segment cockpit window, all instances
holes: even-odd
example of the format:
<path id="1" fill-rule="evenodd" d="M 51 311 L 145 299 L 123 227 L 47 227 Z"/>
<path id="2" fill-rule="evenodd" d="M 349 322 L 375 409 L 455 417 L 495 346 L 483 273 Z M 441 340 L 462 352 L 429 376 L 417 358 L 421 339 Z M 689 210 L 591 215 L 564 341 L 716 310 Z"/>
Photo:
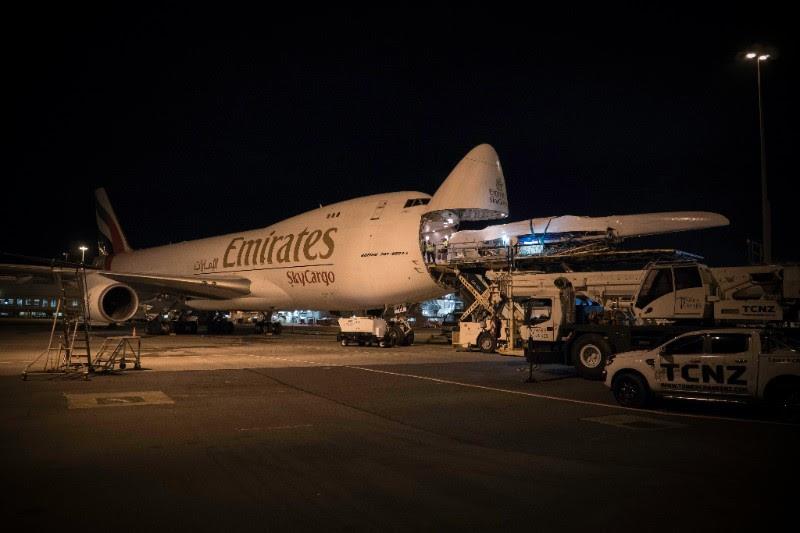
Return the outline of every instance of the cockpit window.
<path id="1" fill-rule="evenodd" d="M 410 207 L 422 205 L 426 205 L 430 202 L 430 198 L 420 198 L 418 199 L 411 199 L 407 200 L 404 206 L 404 208 L 408 208 Z"/>

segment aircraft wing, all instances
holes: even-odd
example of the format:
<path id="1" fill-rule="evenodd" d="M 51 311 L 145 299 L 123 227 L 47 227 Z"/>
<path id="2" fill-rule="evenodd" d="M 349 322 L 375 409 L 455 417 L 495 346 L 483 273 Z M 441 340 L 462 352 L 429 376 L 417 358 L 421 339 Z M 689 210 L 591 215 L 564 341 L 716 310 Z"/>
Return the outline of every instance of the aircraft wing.
<path id="1" fill-rule="evenodd" d="M 164 292 L 200 298 L 217 299 L 226 299 L 250 295 L 250 280 L 238 277 L 186 276 L 174 276 L 154 274 L 126 273 L 86 268 L 87 274 L 99 274 L 109 279 L 128 284 L 138 289 L 148 292 Z M 0 264 L 0 280 L 16 284 L 25 284 L 31 282 L 56 282 L 55 274 L 60 274 L 64 281 L 74 281 L 82 269 L 56 266 Z"/>
<path id="2" fill-rule="evenodd" d="M 244 278 L 234 277 L 167 276 L 154 274 L 142 274 L 100 271 L 103 276 L 113 280 L 150 290 L 159 289 L 164 292 L 175 293 L 189 296 L 213 299 L 227 299 L 250 295 L 250 280 Z"/>

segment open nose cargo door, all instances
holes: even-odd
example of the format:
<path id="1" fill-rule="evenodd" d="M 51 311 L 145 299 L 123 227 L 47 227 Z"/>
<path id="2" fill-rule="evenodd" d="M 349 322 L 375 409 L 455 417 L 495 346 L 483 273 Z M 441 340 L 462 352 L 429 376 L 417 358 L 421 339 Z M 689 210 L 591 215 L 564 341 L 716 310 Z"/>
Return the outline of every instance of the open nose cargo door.
<path id="1" fill-rule="evenodd" d="M 509 212 L 505 181 L 497 153 L 491 145 L 481 144 L 473 149 L 458 163 L 435 193 L 428 205 L 427 214 L 440 212 L 459 221 L 474 221 L 498 219 L 507 217 Z"/>

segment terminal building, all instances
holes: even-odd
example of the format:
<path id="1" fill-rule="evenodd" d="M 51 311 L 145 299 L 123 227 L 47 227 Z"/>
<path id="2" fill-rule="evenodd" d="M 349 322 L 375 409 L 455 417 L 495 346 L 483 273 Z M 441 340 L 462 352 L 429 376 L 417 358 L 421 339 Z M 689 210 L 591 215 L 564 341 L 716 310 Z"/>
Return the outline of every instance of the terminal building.
<path id="1" fill-rule="evenodd" d="M 18 290 L 0 289 L 0 318 L 52 318 L 57 308 L 58 297 L 52 293 L 52 286 L 39 288 L 35 284 L 21 285 Z M 66 304 L 76 309 L 80 304 L 80 299 L 69 299 Z"/>
<path id="2" fill-rule="evenodd" d="M 36 286 L 30 285 L 21 286 L 19 291 L 0 290 L 0 319 L 7 318 L 51 319 L 56 311 L 58 300 L 57 296 L 52 294 L 52 285 L 45 290 L 37 290 Z M 456 294 L 450 294 L 420 303 L 416 318 L 417 326 L 433 325 L 442 320 L 446 315 L 460 311 L 464 307 L 461 299 Z M 286 325 L 336 325 L 336 318 L 326 311 L 296 309 L 275 311 L 273 318 Z M 247 322 L 251 313 L 231 312 L 231 319 L 235 322 Z M 80 306 L 80 299 L 69 299 L 66 304 L 76 309 Z"/>

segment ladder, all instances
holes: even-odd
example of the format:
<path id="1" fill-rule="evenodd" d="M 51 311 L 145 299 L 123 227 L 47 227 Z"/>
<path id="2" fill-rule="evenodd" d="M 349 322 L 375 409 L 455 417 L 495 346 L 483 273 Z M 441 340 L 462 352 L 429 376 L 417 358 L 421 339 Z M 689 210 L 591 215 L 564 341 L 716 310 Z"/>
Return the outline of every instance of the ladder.
<path id="1" fill-rule="evenodd" d="M 88 380 L 88 373 L 93 371 L 90 341 L 90 318 L 87 297 L 86 274 L 85 267 L 81 266 L 74 269 L 74 284 L 65 283 L 64 276 L 68 272 L 72 278 L 72 269 L 53 268 L 53 274 L 59 293 L 56 309 L 54 313 L 48 345 L 24 370 L 22 376 L 25 381 L 30 374 L 45 374 L 60 373 L 65 374 L 83 371 L 83 378 Z M 35 369 L 37 363 L 42 366 Z"/>

